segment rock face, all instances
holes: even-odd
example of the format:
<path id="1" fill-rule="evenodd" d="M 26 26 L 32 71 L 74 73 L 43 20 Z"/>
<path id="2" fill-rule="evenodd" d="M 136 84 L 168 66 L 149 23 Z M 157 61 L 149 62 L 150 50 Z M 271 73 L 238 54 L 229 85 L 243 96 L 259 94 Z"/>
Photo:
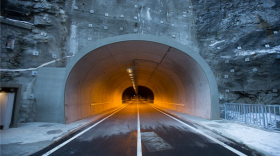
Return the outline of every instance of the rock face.
<path id="1" fill-rule="evenodd" d="M 200 53 L 209 64 L 216 75 L 216 79 L 218 84 L 221 103 L 231 102 L 234 103 L 252 103 L 275 104 L 279 104 L 279 97 L 277 93 L 273 93 L 273 89 L 279 88 L 279 66 L 280 61 L 279 57 L 280 49 L 279 31 L 280 27 L 279 18 L 280 13 L 279 10 L 280 5 L 279 1 L 266 1 L 262 0 L 250 1 L 193 1 L 197 31 L 197 38 L 200 46 Z"/>
<path id="2" fill-rule="evenodd" d="M 220 104 L 227 103 L 250 103 L 279 104 L 280 78 L 280 0 L 237 0 L 221 1 L 215 0 L 209 1 L 205 0 L 143 1 L 132 0 L 96 1 L 58 0 L 54 1 L 44 0 L 21 0 L 17 1 L 7 0 L 1 0 L 1 17 L 9 22 L 1 22 L 1 69 L 20 69 L 35 68 L 56 58 L 62 58 L 78 53 L 79 49 L 94 41 L 109 37 L 126 34 L 149 34 L 174 40 L 192 48 L 206 60 L 215 74 L 220 95 Z M 28 99 L 29 95 L 33 93 L 33 86 L 37 76 L 32 76 L 30 70 L 18 72 L 1 72 L 1 82 L 16 83 L 23 84 L 20 114 L 19 118 L 34 122 L 36 113 L 36 99 Z M 8 36 L 14 36 L 14 48 L 5 48 Z M 47 65 L 53 67 L 66 67 L 67 59 Z M 21 26 L 23 21 L 30 26 L 26 27 Z M 32 30 L 28 29 L 31 25 Z"/>
<path id="3" fill-rule="evenodd" d="M 50 1 L 27 1 L 25 0 L 13 2 L 15 1 L 2 0 L 1 3 L 1 15 L 4 20 L 9 22 L 3 23 L 1 20 L 1 69 L 24 69 L 35 68 L 47 62 L 53 61 L 53 54 L 60 58 L 66 57 L 66 40 L 68 33 L 68 29 L 66 23 L 66 16 L 64 11 L 65 5 L 64 1 L 48 2 Z M 20 112 L 19 118 L 23 121 L 35 121 L 36 109 L 36 99 L 29 99 L 30 95 L 33 94 L 33 87 L 37 77 L 32 75 L 32 71 L 26 70 L 27 71 L 13 72 L 1 72 L 1 82 L 12 83 L 19 83 L 23 85 Z M 15 40 L 13 49 L 9 48 L 6 48 L 7 38 L 10 36 L 14 36 Z M 58 63 L 47 65 L 54 67 L 64 67 L 67 60 L 62 60 Z M 25 23 L 28 25 L 33 25 L 32 29 L 27 29 L 28 27 L 23 27 L 21 23 Z"/>

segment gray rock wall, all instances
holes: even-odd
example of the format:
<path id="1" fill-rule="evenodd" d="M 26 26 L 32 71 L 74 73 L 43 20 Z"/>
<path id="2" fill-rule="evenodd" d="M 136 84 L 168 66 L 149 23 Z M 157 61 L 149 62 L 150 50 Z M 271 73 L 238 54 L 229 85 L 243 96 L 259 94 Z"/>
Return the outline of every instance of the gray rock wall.
<path id="1" fill-rule="evenodd" d="M 231 102 L 234 103 L 252 103 L 275 104 L 279 104 L 279 96 L 275 89 L 280 89 L 280 73 L 279 69 L 280 61 L 279 57 L 280 53 L 280 20 L 280 1 L 268 0 L 257 0 L 253 1 L 249 0 L 221 1 L 201 1 L 193 1 L 193 6 L 195 14 L 195 19 L 197 31 L 197 37 L 200 49 L 200 53 L 210 65 L 216 76 L 220 94 L 221 103 Z"/>
<path id="2" fill-rule="evenodd" d="M 191 1 L 187 0 L 167 1 L 147 1 L 129 0 L 101 1 L 80 0 L 78 1 L 73 0 L 66 2 L 66 11 L 69 17 L 71 34 L 70 35 L 69 53 L 75 53 L 80 49 L 93 41 L 113 36 L 133 33 L 134 34 L 149 34 L 172 39 L 187 45 L 199 52 L 198 45 L 196 38 L 196 30 L 194 24 Z"/>
<path id="3" fill-rule="evenodd" d="M 62 58 L 66 56 L 66 48 L 68 29 L 65 23 L 67 18 L 63 9 L 65 6 L 65 1 L 20 1 L 14 1 L 2 0 L 1 5 L 1 69 L 23 69 L 36 68 L 43 64 L 54 60 L 53 55 L 54 55 L 58 58 Z M 1 82 L 14 83 L 23 84 L 21 104 L 19 117 L 21 121 L 35 121 L 36 111 L 36 98 L 31 97 L 34 93 L 33 88 L 37 77 L 33 75 L 31 70 L 25 70 L 27 71 L 13 72 L 1 72 Z M 13 35 L 15 38 L 14 49 L 5 48 L 7 37 Z M 62 59 L 62 60 L 48 65 L 46 66 L 55 67 L 65 67 L 67 59 Z"/>
<path id="4" fill-rule="evenodd" d="M 94 41 L 108 37 L 126 34 L 149 34 L 174 40 L 192 48 L 206 60 L 215 74 L 219 89 L 221 104 L 226 102 L 241 103 L 252 103 L 279 104 L 279 97 L 278 92 L 280 88 L 280 30 L 280 0 L 246 0 L 214 1 L 200 0 L 194 1 L 186 0 L 166 1 L 168 0 L 152 1 L 124 0 L 101 1 L 85 0 L 20 0 L 16 1 L 1 0 L 1 17 L 6 20 L 1 20 L 1 69 L 21 69 L 34 68 L 58 58 L 63 59 L 46 66 L 52 67 L 65 67 L 67 63 L 67 57 L 75 54 L 82 48 Z M 20 118 L 30 121 L 34 121 L 36 113 L 36 98 L 29 98 L 34 93 L 33 88 L 36 78 L 30 70 L 22 72 L 1 72 L 1 82 L 16 83 L 23 83 Z M 5 48 L 6 40 L 9 35 L 15 35 L 15 45 L 13 50 Z"/>

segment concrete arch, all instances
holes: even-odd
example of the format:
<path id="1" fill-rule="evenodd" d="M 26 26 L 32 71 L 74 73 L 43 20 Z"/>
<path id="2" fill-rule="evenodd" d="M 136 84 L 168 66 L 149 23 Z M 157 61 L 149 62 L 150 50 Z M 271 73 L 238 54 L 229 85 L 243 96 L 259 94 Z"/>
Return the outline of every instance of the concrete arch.
<path id="1" fill-rule="evenodd" d="M 96 41 L 79 51 L 69 62 L 66 67 L 66 80 L 64 84 L 65 123 L 69 123 L 122 104 L 121 100 L 123 91 L 132 85 L 124 69 L 132 65 L 133 60 L 139 64 L 139 85 L 145 86 L 153 90 L 155 98 L 155 104 L 203 118 L 210 119 L 219 119 L 219 112 L 218 91 L 216 81 L 213 72 L 203 58 L 197 53 L 190 48 L 175 41 L 150 35 L 129 34 L 129 35 L 116 36 Z"/>

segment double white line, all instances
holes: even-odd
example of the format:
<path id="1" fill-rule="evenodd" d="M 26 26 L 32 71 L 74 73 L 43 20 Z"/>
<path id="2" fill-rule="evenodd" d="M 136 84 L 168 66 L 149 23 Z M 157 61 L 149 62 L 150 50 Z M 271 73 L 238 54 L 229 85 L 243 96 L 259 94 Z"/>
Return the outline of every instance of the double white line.
<path id="1" fill-rule="evenodd" d="M 139 113 L 138 98 L 137 100 L 137 156 L 142 156 L 142 152 L 141 139 L 140 123 Z"/>
<path id="2" fill-rule="evenodd" d="M 154 107 L 148 104 L 146 104 L 153 108 L 162 113 L 177 121 L 195 131 L 200 134 L 217 143 L 240 156 L 246 156 L 245 154 L 231 147 L 216 139 L 202 132 L 175 118 L 169 115 Z M 102 122 L 113 115 L 118 112 L 124 108 L 129 105 L 129 104 L 124 106 L 108 116 L 99 121 L 93 125 L 89 127 L 83 131 L 71 138 L 44 154 L 41 156 L 48 156 L 59 149 L 64 146 L 68 143 L 80 136 L 89 130 Z M 142 151 L 141 138 L 140 123 L 139 110 L 138 99 L 136 100 L 137 104 L 137 156 L 142 156 Z"/>

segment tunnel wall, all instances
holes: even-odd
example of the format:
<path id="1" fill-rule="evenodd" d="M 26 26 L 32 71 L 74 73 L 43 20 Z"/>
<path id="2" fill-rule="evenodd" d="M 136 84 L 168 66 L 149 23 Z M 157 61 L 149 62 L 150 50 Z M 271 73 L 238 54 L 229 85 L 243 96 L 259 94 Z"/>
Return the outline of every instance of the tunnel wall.
<path id="1" fill-rule="evenodd" d="M 75 74 L 67 79 L 67 83 L 72 85 L 65 85 L 65 113 L 66 123 L 68 123 L 90 116 L 101 112 L 108 109 L 116 107 L 122 103 L 120 98 L 115 97 L 110 95 L 114 95 L 114 84 L 109 84 L 117 80 L 119 76 L 125 76 L 118 73 L 116 66 L 111 67 L 111 63 L 114 63 L 114 60 L 111 60 L 110 55 L 106 47 L 102 47 L 97 49 L 94 53 L 89 53 L 83 61 L 78 62 L 76 66 L 74 66 L 73 70 Z M 106 75 L 105 79 L 99 74 Z M 91 68 L 92 65 L 95 68 Z M 90 67 L 87 65 L 90 64 Z"/>
<path id="2" fill-rule="evenodd" d="M 42 68 L 40 68 L 39 67 L 38 74 L 34 88 L 34 93 L 37 102 L 36 107 L 37 110 L 36 119 L 37 122 L 48 122 L 63 123 L 65 122 L 64 109 L 64 104 L 63 106 L 64 100 L 64 92 L 65 72 L 65 68 L 59 68 L 46 67 Z"/>
<path id="3" fill-rule="evenodd" d="M 205 61 L 201 58 L 199 54 L 186 46 L 171 40 L 164 39 L 149 35 L 122 35 L 94 42 L 80 51 L 68 64 L 66 68 L 65 96 L 64 100 L 65 106 L 65 114 L 66 124 L 80 119 L 117 106 L 121 104 L 121 96 L 124 90 L 132 85 L 130 81 L 127 77 L 127 73 L 119 72 L 120 67 L 114 65 L 115 61 L 119 61 L 124 57 L 129 57 L 130 54 L 118 55 L 114 54 L 114 50 L 119 48 L 121 52 L 123 47 L 119 46 L 120 42 L 139 41 L 149 42 L 152 46 L 142 45 L 136 45 L 130 44 L 122 45 L 129 50 L 129 46 L 134 47 L 136 52 L 138 48 L 144 49 L 148 52 L 135 58 L 138 59 L 149 58 L 149 51 L 154 50 L 152 44 L 157 44 L 157 49 L 159 46 L 159 55 L 152 57 L 156 60 L 148 60 L 157 62 L 161 51 L 167 50 L 164 61 L 160 62 L 146 86 L 152 90 L 155 96 L 155 104 L 168 108 L 200 117 L 208 119 L 219 119 L 219 110 L 217 86 L 214 75 Z M 101 71 L 108 71 L 103 73 L 105 77 L 100 76 Z M 164 81 L 155 77 L 165 77 Z M 185 53 L 184 58 L 179 54 Z M 114 60 L 110 57 L 115 55 Z M 145 79 L 145 74 L 143 74 L 143 79 Z M 139 84 L 144 83 L 139 80 Z"/>

